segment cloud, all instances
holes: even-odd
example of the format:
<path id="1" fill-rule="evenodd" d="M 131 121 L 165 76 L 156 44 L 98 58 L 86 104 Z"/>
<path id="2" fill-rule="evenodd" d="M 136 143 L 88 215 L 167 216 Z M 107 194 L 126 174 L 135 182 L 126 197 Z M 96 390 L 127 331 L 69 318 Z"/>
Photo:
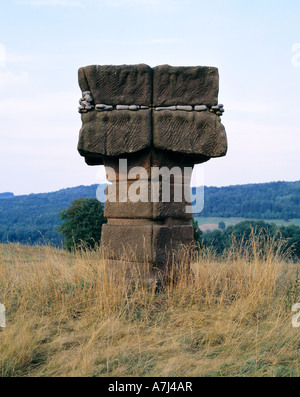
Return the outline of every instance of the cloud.
<path id="1" fill-rule="evenodd" d="M 51 6 L 66 7 L 84 7 L 84 5 L 81 1 L 71 0 L 18 0 L 17 2 L 18 4 L 30 6 L 35 7 Z"/>

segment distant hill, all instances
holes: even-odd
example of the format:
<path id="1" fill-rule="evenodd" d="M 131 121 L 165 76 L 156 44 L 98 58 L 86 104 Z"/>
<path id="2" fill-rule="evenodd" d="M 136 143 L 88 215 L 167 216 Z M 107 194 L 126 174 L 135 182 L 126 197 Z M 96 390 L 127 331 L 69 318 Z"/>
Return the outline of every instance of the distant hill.
<path id="1" fill-rule="evenodd" d="M 0 193 L 0 199 L 4 199 L 14 197 L 14 194 L 10 192 L 3 192 L 5 193 Z"/>
<path id="2" fill-rule="evenodd" d="M 198 217 L 239 217 L 251 219 L 280 219 L 287 220 L 295 218 L 300 218 L 300 181 L 295 182 L 277 182 L 257 184 L 236 185 L 218 188 L 216 187 L 205 187 L 205 198 L 204 209 Z"/>
<path id="3" fill-rule="evenodd" d="M 23 244 L 29 243 L 33 244 L 45 242 L 58 246 L 62 245 L 63 238 L 55 229 L 60 223 L 59 211 L 68 207 L 73 200 L 81 197 L 95 198 L 98 185 L 92 185 L 63 189 L 53 193 L 33 194 L 15 197 L 12 193 L 0 193 L 0 242 L 19 242 Z M 300 218 L 300 181 L 296 182 L 280 182 L 231 186 L 219 188 L 215 187 L 205 187 L 205 203 L 203 212 L 196 216 L 203 217 L 238 217 L 250 219 L 285 219 Z M 105 190 L 105 185 L 101 185 L 101 191 Z"/>
<path id="4" fill-rule="evenodd" d="M 59 216 L 59 210 L 68 208 L 72 201 L 80 197 L 87 198 L 95 198 L 98 185 L 92 185 L 90 186 L 81 186 L 59 190 L 57 192 L 16 196 L 0 200 L 0 242 L 19 242 L 23 244 L 29 243 L 33 244 L 46 242 L 51 243 L 57 246 L 61 246 L 63 239 L 62 235 L 54 229 L 62 223 Z"/>

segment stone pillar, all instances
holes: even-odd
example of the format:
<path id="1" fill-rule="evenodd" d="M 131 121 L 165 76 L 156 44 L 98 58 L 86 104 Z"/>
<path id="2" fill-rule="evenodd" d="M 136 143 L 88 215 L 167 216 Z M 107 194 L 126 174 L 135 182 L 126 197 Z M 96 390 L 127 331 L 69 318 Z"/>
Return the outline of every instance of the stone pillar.
<path id="1" fill-rule="evenodd" d="M 154 68 L 142 64 L 138 65 L 106 66 L 89 66 L 79 69 L 79 84 L 83 94 L 80 103 L 79 111 L 82 115 L 82 124 L 78 146 L 79 153 L 84 156 L 88 165 L 105 165 L 108 178 L 112 183 L 107 190 L 107 199 L 104 212 L 109 222 L 102 229 L 102 245 L 107 247 L 107 258 L 115 261 L 124 258 L 124 253 L 128 262 L 147 262 L 157 266 L 165 264 L 172 253 L 180 250 L 181 246 L 191 244 L 193 240 L 193 229 L 190 221 L 192 214 L 186 211 L 189 204 L 190 175 L 194 164 L 206 162 L 211 158 L 225 156 L 227 149 L 226 131 L 220 121 L 220 116 L 224 113 L 223 105 L 218 105 L 219 78 L 217 69 L 212 67 L 173 67 L 165 65 Z M 163 177 L 153 178 L 159 170 L 163 172 Z M 163 194 L 167 195 L 170 188 L 170 200 Z M 170 184 L 165 182 L 170 176 Z"/>

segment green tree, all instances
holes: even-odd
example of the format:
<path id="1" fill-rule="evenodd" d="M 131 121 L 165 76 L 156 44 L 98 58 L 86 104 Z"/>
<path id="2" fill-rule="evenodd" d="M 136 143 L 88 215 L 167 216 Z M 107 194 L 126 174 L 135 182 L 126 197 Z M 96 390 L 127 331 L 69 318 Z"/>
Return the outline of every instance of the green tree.
<path id="1" fill-rule="evenodd" d="M 282 226 L 278 227 L 274 224 L 269 224 L 261 220 L 259 221 L 244 221 L 233 226 L 230 226 L 224 231 L 217 230 L 204 234 L 201 241 L 204 247 L 209 247 L 219 254 L 223 253 L 227 249 L 229 248 L 234 240 L 239 244 L 240 243 L 246 244 L 249 239 L 253 230 L 259 236 L 261 241 L 268 236 L 277 240 L 282 237 L 285 241 L 285 242 L 281 250 L 283 253 L 289 250 L 293 251 L 291 257 L 296 261 L 298 261 L 300 257 L 300 228 L 294 225 L 286 227 Z"/>
<path id="2" fill-rule="evenodd" d="M 199 227 L 197 220 L 194 219 L 194 217 L 191 221 L 193 228 L 194 234 L 194 238 L 195 242 L 200 242 L 201 237 L 203 233 Z"/>
<path id="3" fill-rule="evenodd" d="M 226 224 L 222 221 L 220 222 L 219 223 L 218 228 L 222 230 L 225 230 L 226 228 Z"/>
<path id="4" fill-rule="evenodd" d="M 94 248 L 96 243 L 100 243 L 101 235 L 102 225 L 107 222 L 103 212 L 104 206 L 97 199 L 85 198 L 81 198 L 73 201 L 69 208 L 60 212 L 59 214 L 62 221 L 63 221 L 62 225 L 57 228 L 58 231 L 62 233 L 65 238 L 65 246 L 68 250 L 72 250 L 75 246 L 80 245 L 89 248 Z"/>

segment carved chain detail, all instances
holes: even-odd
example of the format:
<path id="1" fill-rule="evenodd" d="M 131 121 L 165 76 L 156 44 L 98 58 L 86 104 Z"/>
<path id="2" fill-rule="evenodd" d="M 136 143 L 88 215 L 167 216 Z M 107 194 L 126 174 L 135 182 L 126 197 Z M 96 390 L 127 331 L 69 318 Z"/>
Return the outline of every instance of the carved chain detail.
<path id="1" fill-rule="evenodd" d="M 169 110 L 173 111 L 177 111 L 177 110 L 190 112 L 195 111 L 199 112 L 208 111 L 214 113 L 219 116 L 222 116 L 225 111 L 223 104 L 219 104 L 215 106 L 209 107 L 205 105 L 198 105 L 194 106 L 186 105 L 179 105 L 163 107 L 156 107 L 133 105 L 115 105 L 117 106 L 103 104 L 99 104 L 93 105 L 94 101 L 90 91 L 84 91 L 79 101 L 80 106 L 78 108 L 79 113 L 86 113 L 95 109 L 97 111 L 105 111 L 120 110 L 118 111 L 127 110 L 134 111 L 151 109 L 156 111 Z"/>

